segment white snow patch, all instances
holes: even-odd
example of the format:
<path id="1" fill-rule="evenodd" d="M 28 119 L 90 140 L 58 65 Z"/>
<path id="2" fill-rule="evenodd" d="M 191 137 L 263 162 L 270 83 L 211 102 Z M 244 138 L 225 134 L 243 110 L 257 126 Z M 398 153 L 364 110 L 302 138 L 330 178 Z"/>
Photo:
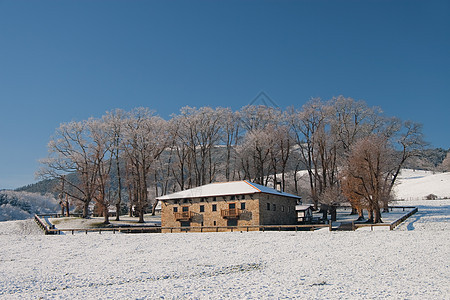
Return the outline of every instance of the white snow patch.
<path id="1" fill-rule="evenodd" d="M 54 236 L 34 235 L 0 235 L 2 254 L 0 258 L 0 298 L 17 299 L 157 299 L 272 299 L 285 298 L 308 299 L 449 299 L 450 289 L 448 284 L 450 248 L 449 232 L 450 228 L 450 200 L 401 202 L 405 205 L 419 205 L 419 211 L 394 231 L 380 231 L 330 232 L 326 229 L 313 232 L 263 232 L 144 234 L 137 235 L 96 233 Z M 19 227 L 15 222 L 1 222 L 0 233 Z"/>
<path id="2" fill-rule="evenodd" d="M 394 190 L 397 199 L 412 200 L 422 200 L 428 195 L 433 194 L 441 198 L 450 198 L 450 172 L 438 173 L 427 171 L 411 170 L 407 169 L 402 171 L 401 175 L 398 179 L 398 183 Z"/>

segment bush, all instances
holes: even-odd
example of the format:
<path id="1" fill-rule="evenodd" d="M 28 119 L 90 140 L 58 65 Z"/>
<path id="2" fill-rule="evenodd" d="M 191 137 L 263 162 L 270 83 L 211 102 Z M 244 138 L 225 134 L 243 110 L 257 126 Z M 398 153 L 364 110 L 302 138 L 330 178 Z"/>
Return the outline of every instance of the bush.
<path id="1" fill-rule="evenodd" d="M 430 194 L 426 196 L 426 200 L 434 200 L 438 199 L 438 196 L 434 194 Z"/>

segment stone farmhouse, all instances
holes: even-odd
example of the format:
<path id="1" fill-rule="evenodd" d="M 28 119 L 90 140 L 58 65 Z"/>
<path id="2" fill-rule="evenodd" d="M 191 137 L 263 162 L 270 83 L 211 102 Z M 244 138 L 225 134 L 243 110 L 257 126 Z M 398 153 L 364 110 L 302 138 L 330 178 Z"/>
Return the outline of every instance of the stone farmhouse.
<path id="1" fill-rule="evenodd" d="M 301 197 L 290 194 L 271 188 L 246 181 L 237 181 L 233 182 L 213 183 L 156 198 L 161 202 L 161 224 L 163 232 L 172 231 L 163 229 L 166 227 L 188 227 L 192 230 L 199 229 L 203 231 L 219 231 L 217 227 L 236 226 L 269 225 L 293 225 L 297 223 L 296 205 L 300 202 Z M 220 232 L 228 229 L 221 228 Z"/>

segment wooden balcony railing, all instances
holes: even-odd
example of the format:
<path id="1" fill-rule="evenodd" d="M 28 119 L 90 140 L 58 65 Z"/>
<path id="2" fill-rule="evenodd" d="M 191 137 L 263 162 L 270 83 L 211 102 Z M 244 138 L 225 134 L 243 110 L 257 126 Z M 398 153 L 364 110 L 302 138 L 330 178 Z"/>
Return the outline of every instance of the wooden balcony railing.
<path id="1" fill-rule="evenodd" d="M 232 219 L 239 218 L 240 215 L 242 211 L 239 209 L 236 208 L 232 209 L 222 209 L 221 211 L 221 215 L 223 218 Z"/>
<path id="2" fill-rule="evenodd" d="M 193 212 L 189 211 L 187 212 L 178 212 L 174 213 L 176 221 L 187 221 L 191 220 L 193 216 Z"/>

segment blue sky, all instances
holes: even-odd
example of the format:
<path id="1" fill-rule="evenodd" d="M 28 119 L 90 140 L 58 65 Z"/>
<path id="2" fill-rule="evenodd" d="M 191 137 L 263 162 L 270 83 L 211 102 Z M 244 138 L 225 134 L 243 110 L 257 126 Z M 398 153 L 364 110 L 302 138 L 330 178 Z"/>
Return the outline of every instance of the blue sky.
<path id="1" fill-rule="evenodd" d="M 15 188 L 35 181 L 34 173 L 39 167 L 38 159 L 46 157 L 49 138 L 60 123 L 100 116 L 108 110 L 116 108 L 129 109 L 140 106 L 150 107 L 166 119 L 184 106 L 222 106 L 237 109 L 250 103 L 259 92 L 264 91 L 281 107 L 301 106 L 312 97 L 326 99 L 340 95 L 366 101 L 368 105 L 381 107 L 387 115 L 423 123 L 426 137 L 433 147 L 450 148 L 449 112 L 450 105 L 450 1 L 444 1 L 156 1 L 30 1 L 0 0 L 0 188 Z"/>

